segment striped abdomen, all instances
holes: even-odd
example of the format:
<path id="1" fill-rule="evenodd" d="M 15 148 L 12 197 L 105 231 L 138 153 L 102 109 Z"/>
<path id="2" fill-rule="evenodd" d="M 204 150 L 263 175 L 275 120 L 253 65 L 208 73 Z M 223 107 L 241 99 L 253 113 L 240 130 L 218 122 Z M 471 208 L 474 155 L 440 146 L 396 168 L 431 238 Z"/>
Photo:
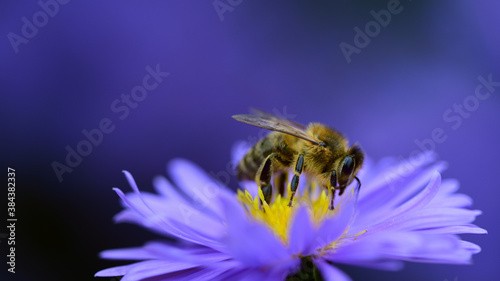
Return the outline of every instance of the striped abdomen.
<path id="1" fill-rule="evenodd" d="M 278 132 L 273 132 L 268 135 L 259 141 L 251 148 L 239 163 L 237 169 L 237 175 L 239 179 L 255 180 L 255 176 L 260 166 L 267 157 L 272 153 L 276 153 L 277 157 L 275 158 L 284 166 L 289 166 L 292 161 L 294 153 L 289 147 L 286 142 L 283 134 Z"/>

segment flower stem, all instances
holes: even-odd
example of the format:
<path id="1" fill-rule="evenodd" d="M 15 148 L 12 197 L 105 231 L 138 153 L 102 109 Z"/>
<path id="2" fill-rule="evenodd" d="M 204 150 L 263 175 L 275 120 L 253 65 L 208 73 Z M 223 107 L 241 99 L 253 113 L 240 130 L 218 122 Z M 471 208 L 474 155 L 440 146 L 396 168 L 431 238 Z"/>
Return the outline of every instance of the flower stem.
<path id="1" fill-rule="evenodd" d="M 286 281 L 302 281 L 309 280 L 320 281 L 324 281 L 319 271 L 312 261 L 312 259 L 309 255 L 308 257 L 302 257 L 301 260 L 301 265 L 300 269 L 296 272 L 287 276 Z"/>

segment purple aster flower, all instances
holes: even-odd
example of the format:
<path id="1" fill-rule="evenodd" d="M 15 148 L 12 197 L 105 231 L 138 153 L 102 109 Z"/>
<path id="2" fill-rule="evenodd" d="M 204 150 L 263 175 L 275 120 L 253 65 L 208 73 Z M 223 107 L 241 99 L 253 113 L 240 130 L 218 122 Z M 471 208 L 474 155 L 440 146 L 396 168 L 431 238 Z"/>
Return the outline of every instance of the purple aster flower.
<path id="1" fill-rule="evenodd" d="M 480 211 L 465 209 L 473 202 L 467 195 L 456 193 L 459 183 L 455 180 L 442 180 L 440 173 L 446 168 L 444 163 L 435 161 L 433 154 L 426 153 L 415 161 L 400 162 L 388 157 L 375 164 L 368 158 L 358 176 L 364 184 L 358 195 L 355 183 L 341 196 L 337 196 L 334 210 L 329 210 L 329 198 L 327 192 L 310 181 L 303 181 L 292 208 L 288 207 L 288 199 L 276 195 L 269 205 L 258 198 L 264 198 L 255 183 L 243 182 L 244 189 L 234 193 L 187 160 L 173 160 L 169 166 L 169 173 L 175 185 L 162 176 L 154 179 L 154 186 L 158 194 L 140 192 L 129 172 L 124 172 L 134 192 L 125 195 L 119 188 L 113 188 L 122 200 L 125 209 L 114 217 L 117 222 L 135 223 L 171 239 L 149 242 L 142 247 L 102 251 L 101 257 L 108 259 L 137 260 L 137 263 L 100 270 L 95 276 L 124 276 L 122 281 L 141 280 L 282 280 L 292 276 L 302 279 L 321 277 L 325 280 L 351 280 L 334 264 L 348 264 L 386 270 L 399 270 L 403 261 L 463 264 L 470 263 L 472 254 L 480 252 L 479 246 L 460 239 L 456 234 L 467 233 L 483 234 L 485 230 L 471 224 Z M 244 154 L 245 149 L 240 146 L 235 153 L 234 162 Z"/>

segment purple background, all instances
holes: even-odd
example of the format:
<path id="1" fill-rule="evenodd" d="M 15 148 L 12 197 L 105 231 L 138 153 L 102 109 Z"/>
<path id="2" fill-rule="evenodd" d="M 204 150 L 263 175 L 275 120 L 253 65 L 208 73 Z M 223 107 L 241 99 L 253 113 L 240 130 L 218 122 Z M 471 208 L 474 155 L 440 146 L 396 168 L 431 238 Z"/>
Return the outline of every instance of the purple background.
<path id="1" fill-rule="evenodd" d="M 141 189 L 150 191 L 153 176 L 165 173 L 166 162 L 176 157 L 184 157 L 215 173 L 226 169 L 232 145 L 239 140 L 257 137 L 259 130 L 232 120 L 230 115 L 248 112 L 249 107 L 288 112 L 299 122 L 318 121 L 343 131 L 350 140 L 359 142 L 370 157 L 376 159 L 387 156 L 406 157 L 419 148 L 414 141 L 428 139 L 435 128 L 441 128 L 448 138 L 435 149 L 441 159 L 450 163 L 443 177 L 460 179 L 461 191 L 475 198 L 472 208 L 484 211 L 475 223 L 489 231 L 489 235 L 462 235 L 483 248 L 470 266 L 435 265 L 408 263 L 403 271 L 394 273 L 351 267 L 341 267 L 356 280 L 496 280 L 500 274 L 497 262 L 500 258 L 498 232 L 500 113 L 500 87 L 457 124 L 443 119 L 444 113 L 474 94 L 480 75 L 500 82 L 500 39 L 497 1 L 401 1 L 402 12 L 392 15 L 390 22 L 348 63 L 338 46 L 342 42 L 354 45 L 355 26 L 363 29 L 373 18 L 370 12 L 387 8 L 388 1 L 243 1 L 219 17 L 211 1 L 179 1 L 71 1 L 58 9 L 27 43 L 19 45 L 17 54 L 8 37 L 9 32 L 22 36 L 23 16 L 33 23 L 33 15 L 42 10 L 37 1 L 3 1 L 0 8 L 1 94 L 1 157 L 4 167 L 15 167 L 17 184 L 16 275 L 7 274 L 5 241 L 0 242 L 0 275 L 16 280 L 90 280 L 97 270 L 126 263 L 100 260 L 97 253 L 105 249 L 140 245 L 156 236 L 134 225 L 113 224 L 111 217 L 121 209 L 117 195 L 110 189 L 115 186 L 130 191 L 121 170 L 126 169 L 134 175 Z M 109 118 L 115 127 L 71 173 L 65 173 L 60 183 L 51 166 L 52 161 L 65 162 L 67 144 L 74 149 L 85 137 L 81 131 L 97 128 L 102 118 Z M 111 108 L 112 102 L 142 83 L 148 65 L 171 74 L 122 120 Z M 237 183 L 232 177 L 229 184 L 234 189 Z M 6 209 L 6 185 L 2 197 Z"/>

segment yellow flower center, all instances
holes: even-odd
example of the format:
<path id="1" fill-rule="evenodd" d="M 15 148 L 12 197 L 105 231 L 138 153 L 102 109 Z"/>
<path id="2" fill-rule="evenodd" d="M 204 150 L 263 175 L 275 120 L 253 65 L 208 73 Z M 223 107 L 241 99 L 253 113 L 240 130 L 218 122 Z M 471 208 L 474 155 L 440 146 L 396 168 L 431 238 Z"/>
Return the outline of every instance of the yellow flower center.
<path id="1" fill-rule="evenodd" d="M 259 189 L 259 195 L 254 197 L 247 191 L 238 190 L 237 197 L 238 201 L 243 205 L 248 215 L 255 220 L 264 224 L 271 229 L 280 240 L 286 245 L 288 245 L 289 234 L 294 215 L 299 205 L 305 206 L 315 227 L 318 227 L 323 219 L 335 216 L 340 212 L 342 208 L 341 203 L 336 206 L 334 210 L 329 210 L 330 199 L 325 189 L 319 190 L 316 184 L 312 184 L 307 188 L 302 196 L 297 192 L 293 202 L 293 207 L 288 207 L 289 199 L 285 198 L 280 195 L 276 196 L 273 201 L 269 204 L 265 202 L 262 191 Z M 323 250 L 335 248 L 337 241 L 334 241 Z M 347 228 L 341 238 L 345 238 L 348 228 Z M 353 196 L 352 191 L 344 196 Z M 364 231 L 353 236 L 357 236 L 364 233 Z"/>

